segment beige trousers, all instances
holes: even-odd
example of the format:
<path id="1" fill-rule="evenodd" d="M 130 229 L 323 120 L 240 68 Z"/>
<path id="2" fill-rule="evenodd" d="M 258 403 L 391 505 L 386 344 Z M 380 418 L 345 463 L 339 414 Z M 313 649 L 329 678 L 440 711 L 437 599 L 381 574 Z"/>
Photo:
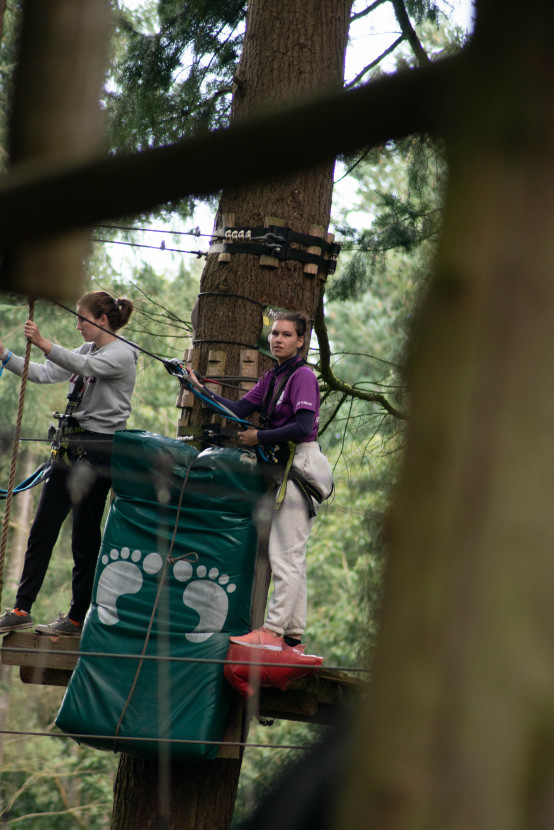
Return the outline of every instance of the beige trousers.
<path id="1" fill-rule="evenodd" d="M 305 499 L 294 482 L 288 481 L 286 493 L 280 509 L 273 514 L 268 550 L 274 589 L 268 606 L 265 627 L 281 635 L 287 635 L 300 639 L 306 626 L 307 608 L 306 564 L 306 543 L 312 528 L 315 518 L 309 516 Z M 316 441 L 297 444 L 293 466 L 323 493 L 329 493 L 332 487 L 332 473 L 328 462 Z M 318 505 L 315 501 L 314 506 L 317 511 Z"/>

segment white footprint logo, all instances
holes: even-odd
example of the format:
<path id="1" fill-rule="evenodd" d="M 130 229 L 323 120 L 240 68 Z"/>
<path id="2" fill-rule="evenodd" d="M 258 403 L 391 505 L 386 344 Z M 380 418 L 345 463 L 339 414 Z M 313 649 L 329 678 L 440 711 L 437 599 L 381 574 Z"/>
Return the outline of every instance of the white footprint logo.
<path id="1" fill-rule="evenodd" d="M 116 548 L 111 550 L 109 556 L 105 553 L 100 560 L 106 565 L 98 581 L 97 594 L 98 616 L 101 622 L 107 625 L 113 625 L 119 621 L 117 610 L 117 601 L 121 595 L 137 593 L 141 589 L 143 582 L 143 575 L 138 566 L 142 557 L 141 550 L 135 550 L 131 553 L 129 547 L 123 547 L 120 554 Z M 155 574 L 160 570 L 163 564 L 162 557 L 157 553 L 149 553 L 142 562 L 142 569 L 149 574 Z"/>
<path id="2" fill-rule="evenodd" d="M 220 574 L 218 569 L 214 567 L 208 572 L 204 565 L 199 565 L 196 569 L 196 579 L 187 585 L 183 594 L 183 603 L 194 610 L 199 616 L 199 622 L 194 631 L 185 633 L 186 638 L 192 642 L 203 642 L 222 629 L 226 619 L 228 610 L 228 595 L 236 591 L 236 585 L 229 583 L 229 576 L 225 574 Z M 193 574 L 193 565 L 188 561 L 179 559 L 174 566 L 173 573 L 176 579 L 181 582 L 188 582 Z"/>

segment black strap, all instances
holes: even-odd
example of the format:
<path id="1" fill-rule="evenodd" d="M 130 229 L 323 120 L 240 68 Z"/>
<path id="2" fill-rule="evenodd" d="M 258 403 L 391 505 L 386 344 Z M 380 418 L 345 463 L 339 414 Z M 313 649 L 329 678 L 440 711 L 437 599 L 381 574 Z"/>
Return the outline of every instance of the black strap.
<path id="1" fill-rule="evenodd" d="M 67 404 L 65 412 L 66 415 L 70 415 L 80 402 L 83 396 L 86 386 L 86 379 L 81 376 L 77 376 L 72 389 L 67 396 Z"/>
<path id="2" fill-rule="evenodd" d="M 275 374 L 273 379 L 268 388 L 260 407 L 260 424 L 262 428 L 266 428 L 270 423 L 280 396 L 288 381 L 292 375 L 297 369 L 306 364 L 305 359 L 301 358 L 280 375 Z"/>
<path id="3" fill-rule="evenodd" d="M 248 254 L 256 256 L 261 256 L 265 255 L 282 261 L 291 260 L 315 265 L 323 272 L 330 275 L 335 273 L 337 262 L 337 256 L 328 259 L 323 256 L 292 248 L 285 244 L 278 244 L 264 245 L 254 242 L 248 243 L 231 242 L 211 244 L 208 253 L 213 254 L 227 253 L 232 254 Z"/>
<path id="4" fill-rule="evenodd" d="M 293 467 L 291 467 L 288 477 L 297 487 L 305 498 L 308 508 L 309 516 L 313 518 L 316 514 L 312 500 L 313 498 L 319 505 L 331 496 L 334 490 L 334 484 L 328 494 L 323 495 L 320 490 L 311 483 L 300 473 Z"/>
<path id="5" fill-rule="evenodd" d="M 285 243 L 293 243 L 316 247 L 338 256 L 341 248 L 340 244 L 315 235 L 300 233 L 286 227 L 275 225 L 247 228 L 234 227 L 228 226 L 217 228 L 212 238 L 232 243 L 250 242 L 259 243 L 263 245 L 277 245 Z"/>

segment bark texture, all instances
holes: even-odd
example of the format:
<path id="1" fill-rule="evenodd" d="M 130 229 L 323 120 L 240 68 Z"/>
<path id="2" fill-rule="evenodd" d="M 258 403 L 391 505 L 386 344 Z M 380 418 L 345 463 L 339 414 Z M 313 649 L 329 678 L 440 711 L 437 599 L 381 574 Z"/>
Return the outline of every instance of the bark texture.
<path id="1" fill-rule="evenodd" d="M 243 54 L 236 73 L 233 112 L 233 123 L 337 89 L 342 85 L 350 6 L 350 0 L 311 0 L 276 4 L 265 0 L 259 0 L 250 4 Z M 217 255 L 210 256 L 202 277 L 197 334 L 200 371 L 206 371 L 207 355 L 210 348 L 223 348 L 227 353 L 227 374 L 237 374 L 240 345 L 232 346 L 218 341 L 237 341 L 255 347 L 262 325 L 261 306 L 241 299 L 238 295 L 266 304 L 306 313 L 313 321 L 323 283 L 317 277 L 304 275 L 302 263 L 290 261 L 280 263 L 276 268 L 260 265 L 259 256 L 235 253 L 227 264 L 220 262 Z M 320 226 L 326 233 L 330 216 L 333 182 L 334 161 L 271 181 L 271 158 L 267 156 L 268 181 L 241 189 L 225 190 L 222 194 L 216 226 L 229 214 L 234 215 L 234 226 L 244 228 L 263 226 L 267 216 L 281 218 L 285 227 L 308 234 L 312 225 Z M 248 167 L 249 157 L 229 159 L 230 163 Z M 260 146 L 255 153 L 263 157 L 264 147 Z M 259 366 L 259 372 L 268 367 L 266 363 Z"/>
<path id="2" fill-rule="evenodd" d="M 155 761 L 135 758 L 122 755 L 114 785 L 115 798 L 111 830 L 194 830 L 217 830 L 230 827 L 241 765 L 234 760 L 201 761 L 164 766 Z"/>
<path id="3" fill-rule="evenodd" d="M 538 0 L 513 29 L 518 3 L 478 2 L 477 31 L 459 91 L 459 130 L 450 136 L 451 171 L 444 230 L 433 283 L 414 332 L 410 378 L 414 407 L 404 470 L 390 519 L 390 555 L 380 638 L 370 698 L 359 723 L 347 790 L 333 828 L 385 830 L 546 830 L 554 826 L 554 576 L 552 495 L 554 491 L 554 393 L 550 379 L 554 362 L 554 108 L 554 58 L 548 33 L 554 24 L 554 8 L 549 0 Z"/>

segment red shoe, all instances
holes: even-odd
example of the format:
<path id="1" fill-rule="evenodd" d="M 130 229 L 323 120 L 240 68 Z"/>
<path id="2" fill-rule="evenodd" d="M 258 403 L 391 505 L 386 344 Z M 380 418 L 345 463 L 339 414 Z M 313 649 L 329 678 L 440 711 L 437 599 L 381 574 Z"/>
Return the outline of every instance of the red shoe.
<path id="1" fill-rule="evenodd" d="M 284 644 L 283 637 L 276 634 L 263 627 L 262 627 L 245 635 L 229 638 L 231 643 L 242 645 L 248 647 L 254 647 L 275 650 L 282 650 Z"/>
<path id="2" fill-rule="evenodd" d="M 324 657 L 312 654 L 305 654 L 306 645 L 301 643 L 294 646 L 290 646 L 285 643 L 284 642 L 283 649 L 285 656 L 288 652 L 291 656 L 291 663 L 298 661 L 299 665 L 306 664 L 315 666 L 319 666 L 323 663 Z"/>
<path id="3" fill-rule="evenodd" d="M 266 646 L 255 646 L 248 642 L 244 648 L 239 638 L 235 638 L 240 642 L 230 644 L 224 669 L 224 675 L 228 682 L 245 698 L 252 696 L 259 687 L 273 686 L 283 691 L 287 689 L 291 681 L 315 674 L 323 661 L 323 658 L 315 655 L 305 655 L 301 646 L 278 649 Z M 251 666 L 250 663 L 257 663 L 264 662 L 264 665 Z"/>

